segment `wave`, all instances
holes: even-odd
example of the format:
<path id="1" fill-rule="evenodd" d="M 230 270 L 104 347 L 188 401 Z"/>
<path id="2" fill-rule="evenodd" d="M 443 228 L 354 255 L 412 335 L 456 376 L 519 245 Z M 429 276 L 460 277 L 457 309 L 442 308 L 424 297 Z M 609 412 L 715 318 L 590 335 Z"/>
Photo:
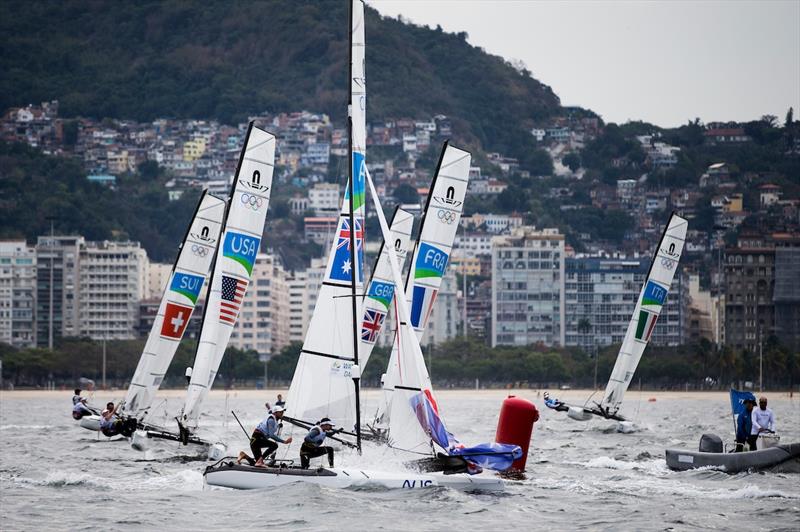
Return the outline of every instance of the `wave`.
<path id="1" fill-rule="evenodd" d="M 25 430 L 37 430 L 50 429 L 52 426 L 42 425 L 22 425 L 11 424 L 7 425 L 0 425 L 0 431 L 24 429 Z"/>

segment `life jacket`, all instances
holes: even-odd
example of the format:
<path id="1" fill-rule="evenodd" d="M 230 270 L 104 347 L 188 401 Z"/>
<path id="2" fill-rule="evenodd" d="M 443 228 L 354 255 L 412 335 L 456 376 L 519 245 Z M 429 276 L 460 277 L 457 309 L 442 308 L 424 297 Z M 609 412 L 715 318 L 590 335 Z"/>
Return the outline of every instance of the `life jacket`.
<path id="1" fill-rule="evenodd" d="M 80 395 L 73 395 L 72 400 L 73 405 L 75 405 L 80 402 L 81 402 L 81 398 L 82 399 Z"/>
<path id="2" fill-rule="evenodd" d="M 260 432 L 266 436 L 271 436 L 275 435 L 275 430 L 270 434 L 269 427 L 269 420 L 272 419 L 276 425 L 274 425 L 277 429 L 277 418 L 272 414 L 270 414 L 255 428 Z"/>
<path id="3" fill-rule="evenodd" d="M 309 443 L 317 447 L 321 446 L 325 439 L 327 435 L 325 431 L 318 425 L 315 425 L 309 432 L 306 436 L 304 441 Z M 311 435 L 315 428 L 319 432 L 315 435 Z"/>

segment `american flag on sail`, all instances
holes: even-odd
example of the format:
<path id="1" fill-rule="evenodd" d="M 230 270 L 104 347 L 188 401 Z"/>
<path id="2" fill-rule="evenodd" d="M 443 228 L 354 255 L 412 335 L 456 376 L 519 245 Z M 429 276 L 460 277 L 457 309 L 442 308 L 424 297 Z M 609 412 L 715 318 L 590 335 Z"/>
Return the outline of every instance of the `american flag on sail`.
<path id="1" fill-rule="evenodd" d="M 376 310 L 367 309 L 365 313 L 362 325 L 362 340 L 373 344 L 376 340 L 383 324 L 386 314 Z"/>
<path id="2" fill-rule="evenodd" d="M 247 286 L 247 281 L 236 278 L 222 275 L 222 282 L 220 316 L 220 321 L 234 326 Z"/>

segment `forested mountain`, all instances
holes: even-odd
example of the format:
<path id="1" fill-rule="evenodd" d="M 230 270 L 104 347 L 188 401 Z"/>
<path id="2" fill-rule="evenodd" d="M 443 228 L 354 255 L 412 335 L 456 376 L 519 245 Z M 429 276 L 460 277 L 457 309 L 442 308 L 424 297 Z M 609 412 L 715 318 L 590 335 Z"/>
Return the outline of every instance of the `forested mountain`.
<path id="1" fill-rule="evenodd" d="M 0 109 L 58 98 L 61 115 L 148 120 L 157 117 L 215 118 L 230 123 L 243 121 L 249 114 L 306 109 L 325 112 L 341 122 L 346 114 L 348 63 L 348 8 L 345 0 L 245 2 L 186 0 L 121 2 L 51 1 L 32 2 L 11 0 L 0 3 L 0 71 Z M 426 118 L 439 113 L 453 117 L 455 134 L 463 142 L 522 159 L 533 144 L 531 136 L 522 132 L 560 111 L 559 99 L 549 87 L 532 78 L 530 73 L 467 43 L 466 33 L 452 34 L 381 17 L 374 9 L 367 9 L 367 40 L 368 118 L 372 120 L 388 117 Z"/>

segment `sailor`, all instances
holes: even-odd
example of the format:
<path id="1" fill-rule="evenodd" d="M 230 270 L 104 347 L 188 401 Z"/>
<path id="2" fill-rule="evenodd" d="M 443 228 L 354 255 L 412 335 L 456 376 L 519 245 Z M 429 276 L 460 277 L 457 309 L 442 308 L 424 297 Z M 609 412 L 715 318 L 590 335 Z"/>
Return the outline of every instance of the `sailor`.
<path id="1" fill-rule="evenodd" d="M 329 467 L 334 467 L 334 448 L 322 445 L 326 437 L 331 436 L 341 431 L 341 429 L 334 431 L 335 424 L 328 418 L 324 417 L 313 427 L 309 431 L 305 438 L 300 450 L 301 467 L 305 469 L 309 467 L 311 458 L 319 457 L 327 454 L 328 458 Z"/>
<path id="2" fill-rule="evenodd" d="M 115 406 L 113 402 L 109 402 L 106 406 L 106 409 L 102 411 L 101 415 L 100 426 L 101 431 L 105 436 L 110 437 L 114 436 L 120 433 L 122 424 L 122 420 L 115 418 L 119 405 Z"/>
<path id="3" fill-rule="evenodd" d="M 281 394 L 277 394 L 277 399 L 274 405 L 285 408 L 285 402 Z"/>
<path id="4" fill-rule="evenodd" d="M 252 465 L 259 467 L 264 467 L 264 457 L 268 457 L 274 453 L 278 447 L 278 443 L 290 444 L 293 438 L 289 437 L 284 440 L 278 434 L 280 426 L 279 422 L 283 415 L 284 409 L 279 406 L 275 406 L 265 419 L 256 427 L 252 434 L 250 441 L 250 447 L 254 458 L 250 458 L 245 452 L 240 452 L 237 463 L 245 460 Z M 262 448 L 266 448 L 266 451 L 262 454 Z"/>
<path id="5" fill-rule="evenodd" d="M 775 420 L 774 415 L 771 409 L 767 408 L 768 399 L 764 396 L 759 397 L 759 407 L 753 409 L 752 416 L 752 427 L 751 434 L 754 444 L 758 436 L 764 433 L 768 434 L 775 432 Z"/>
<path id="6" fill-rule="evenodd" d="M 755 401 L 751 399 L 745 399 L 743 403 L 745 407 L 746 411 L 740 414 L 737 419 L 736 446 L 735 452 L 740 452 L 744 451 L 745 442 L 749 445 L 749 450 L 753 451 L 756 450 L 755 439 L 751 441 L 750 437 L 752 428 L 752 413 Z"/>
<path id="7" fill-rule="evenodd" d="M 75 389 L 72 401 L 73 404 L 72 415 L 75 420 L 80 420 L 84 416 L 91 415 L 92 411 L 88 407 L 86 404 L 87 399 L 80 396 L 81 390 L 79 389 Z"/>

